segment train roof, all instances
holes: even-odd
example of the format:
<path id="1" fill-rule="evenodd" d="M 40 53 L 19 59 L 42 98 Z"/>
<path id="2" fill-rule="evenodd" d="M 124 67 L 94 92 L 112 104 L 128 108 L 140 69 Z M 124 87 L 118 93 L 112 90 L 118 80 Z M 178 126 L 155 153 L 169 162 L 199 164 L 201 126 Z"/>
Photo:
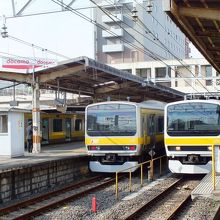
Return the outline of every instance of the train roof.
<path id="1" fill-rule="evenodd" d="M 0 112 L 15 112 L 28 113 L 32 111 L 30 110 L 19 107 L 0 107 Z"/>
<path id="2" fill-rule="evenodd" d="M 212 99 L 204 100 L 200 99 L 197 99 L 193 100 L 188 100 L 178 101 L 170 103 L 169 102 L 166 106 L 174 105 L 178 104 L 191 103 L 205 103 L 216 104 L 220 105 L 220 100 Z"/>
<path id="3" fill-rule="evenodd" d="M 85 106 L 68 106 L 65 108 L 65 112 L 59 111 L 59 108 L 57 106 L 45 105 L 40 105 L 40 111 L 43 113 L 51 113 L 64 114 L 62 113 L 69 114 L 75 113 L 79 114 L 83 114 L 85 111 Z M 3 104 L 1 105 L 0 103 L 0 111 L 8 112 L 9 111 L 22 111 L 26 113 L 32 112 L 32 105 L 30 104 L 22 104 L 18 106 L 11 106 Z"/>
<path id="4" fill-rule="evenodd" d="M 163 110 L 166 104 L 166 103 L 154 100 L 146 100 L 148 101 L 144 101 L 140 103 L 133 102 L 127 101 L 108 101 L 96 103 L 91 104 L 86 107 L 86 109 L 91 106 L 93 106 L 105 104 L 123 104 L 134 105 L 140 108 L 141 108 L 158 109 Z"/>

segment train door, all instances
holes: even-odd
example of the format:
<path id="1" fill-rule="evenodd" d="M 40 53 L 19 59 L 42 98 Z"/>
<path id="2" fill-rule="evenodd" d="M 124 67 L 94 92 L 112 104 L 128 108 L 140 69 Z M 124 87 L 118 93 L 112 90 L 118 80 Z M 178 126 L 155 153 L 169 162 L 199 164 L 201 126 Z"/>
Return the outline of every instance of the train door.
<path id="1" fill-rule="evenodd" d="M 147 119 L 146 115 L 142 114 L 141 119 L 141 135 L 143 138 L 143 149 L 144 151 L 147 145 L 147 122 L 146 124 L 147 120 Z"/>
<path id="2" fill-rule="evenodd" d="M 156 127 L 155 118 L 155 114 L 150 114 L 148 118 L 148 133 L 149 137 L 150 141 L 149 139 L 150 150 L 152 150 L 154 150 L 156 142 L 156 129 L 155 125 Z M 151 151 L 152 153 L 153 155 L 153 152 Z"/>
<path id="3" fill-rule="evenodd" d="M 65 121 L 65 133 L 66 135 L 65 140 L 67 141 L 71 141 L 71 119 L 70 118 L 66 118 Z"/>
<path id="4" fill-rule="evenodd" d="M 49 119 L 42 119 L 42 144 L 49 144 Z"/>

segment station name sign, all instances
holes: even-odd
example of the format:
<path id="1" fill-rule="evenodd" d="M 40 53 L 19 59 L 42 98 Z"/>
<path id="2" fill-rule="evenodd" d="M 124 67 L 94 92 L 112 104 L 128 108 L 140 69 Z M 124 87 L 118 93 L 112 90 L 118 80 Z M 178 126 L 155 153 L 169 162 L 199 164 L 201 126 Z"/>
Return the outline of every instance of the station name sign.
<path id="1" fill-rule="evenodd" d="M 50 66 L 54 66 L 58 64 L 57 63 L 56 60 L 48 59 L 36 58 L 32 59 L 24 58 L 2 58 L 2 68 L 14 69 L 18 70 L 19 69 L 26 70 L 35 68 L 46 68 Z"/>

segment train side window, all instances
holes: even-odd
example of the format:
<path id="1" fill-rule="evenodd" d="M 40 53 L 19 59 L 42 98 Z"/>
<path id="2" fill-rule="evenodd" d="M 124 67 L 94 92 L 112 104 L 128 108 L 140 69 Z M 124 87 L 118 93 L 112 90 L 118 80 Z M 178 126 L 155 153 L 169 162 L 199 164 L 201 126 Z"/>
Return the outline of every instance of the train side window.
<path id="1" fill-rule="evenodd" d="M 143 136 L 144 135 L 145 125 L 145 117 L 146 116 L 142 115 L 142 119 L 141 128 L 141 135 Z"/>
<path id="2" fill-rule="evenodd" d="M 75 131 L 79 131 L 82 130 L 82 119 L 76 119 L 75 122 Z"/>
<path id="3" fill-rule="evenodd" d="M 53 132 L 58 132 L 62 131 L 62 119 L 53 119 Z"/>
<path id="4" fill-rule="evenodd" d="M 0 133 L 8 133 L 8 115 L 0 115 Z"/>
<path id="5" fill-rule="evenodd" d="M 161 133 L 164 131 L 164 117 L 160 116 L 158 118 L 158 132 Z"/>
<path id="6" fill-rule="evenodd" d="M 148 135 L 152 135 L 155 134 L 155 123 L 154 119 L 155 121 L 154 116 L 156 115 L 149 115 L 148 118 L 148 124 L 147 122 L 148 126 Z"/>

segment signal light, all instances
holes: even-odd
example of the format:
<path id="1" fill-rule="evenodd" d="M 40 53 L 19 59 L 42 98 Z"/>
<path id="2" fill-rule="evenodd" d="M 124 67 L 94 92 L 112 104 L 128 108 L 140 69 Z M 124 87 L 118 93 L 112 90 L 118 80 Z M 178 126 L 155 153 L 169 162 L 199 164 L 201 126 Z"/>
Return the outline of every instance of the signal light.
<path id="1" fill-rule="evenodd" d="M 90 146 L 89 149 L 92 150 L 97 150 L 97 147 L 95 146 Z"/>

